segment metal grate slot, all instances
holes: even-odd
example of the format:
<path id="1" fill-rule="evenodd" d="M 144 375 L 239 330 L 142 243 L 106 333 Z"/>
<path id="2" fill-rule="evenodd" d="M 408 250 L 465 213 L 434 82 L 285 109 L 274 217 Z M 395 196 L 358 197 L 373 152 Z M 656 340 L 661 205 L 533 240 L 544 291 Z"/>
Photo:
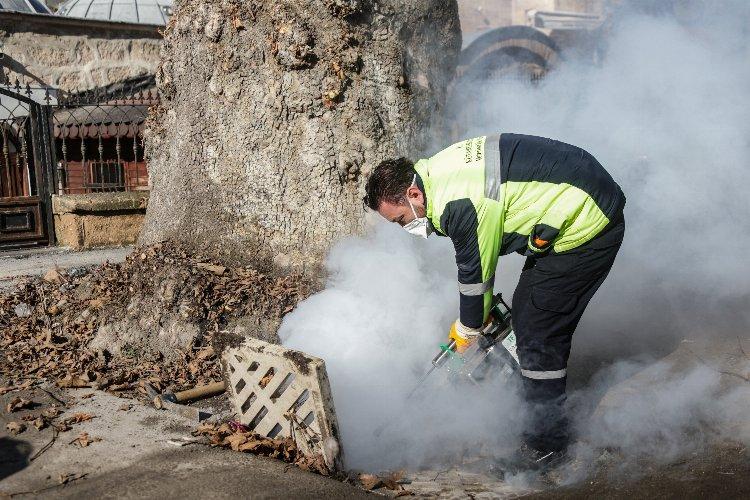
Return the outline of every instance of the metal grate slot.
<path id="1" fill-rule="evenodd" d="M 269 410 L 263 405 L 255 416 L 250 422 L 248 426 L 250 430 L 254 430 L 260 423 L 267 414 Z"/>
<path id="2" fill-rule="evenodd" d="M 305 402 L 309 396 L 309 392 L 306 388 L 300 395 L 294 403 L 290 406 L 289 411 L 291 413 L 295 413 Z"/>
<path id="3" fill-rule="evenodd" d="M 275 403 L 278 398 L 283 394 L 295 379 L 295 375 L 289 372 L 279 385 L 276 390 L 272 393 L 270 397 L 271 401 Z"/>
<path id="4" fill-rule="evenodd" d="M 268 369 L 268 370 L 262 378 L 258 381 L 258 385 L 261 389 L 265 389 L 275 376 L 275 371 L 273 367 L 272 367 Z"/>
<path id="5" fill-rule="evenodd" d="M 256 397 L 255 393 L 251 393 L 244 402 L 241 406 L 241 411 L 243 414 L 246 413 L 254 401 L 255 401 Z"/>
<path id="6" fill-rule="evenodd" d="M 240 393 L 242 390 L 246 385 L 246 383 L 244 379 L 241 379 L 236 383 L 235 388 L 236 393 Z"/>
<path id="7" fill-rule="evenodd" d="M 301 423 L 309 427 L 312 423 L 314 420 L 314 415 L 313 411 L 310 411 L 304 419 L 303 419 Z"/>
<path id="8" fill-rule="evenodd" d="M 281 431 L 282 430 L 282 426 L 280 424 L 276 423 L 274 427 L 272 429 L 266 436 L 272 439 L 276 437 Z"/>

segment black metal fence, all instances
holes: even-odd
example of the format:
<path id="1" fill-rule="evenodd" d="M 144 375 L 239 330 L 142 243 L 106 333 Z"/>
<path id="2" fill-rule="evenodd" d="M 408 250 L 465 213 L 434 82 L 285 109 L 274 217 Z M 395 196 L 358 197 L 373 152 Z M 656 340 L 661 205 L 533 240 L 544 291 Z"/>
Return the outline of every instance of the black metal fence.
<path id="1" fill-rule="evenodd" d="M 50 195 L 53 189 L 49 173 L 52 160 L 52 152 L 48 110 L 37 101 L 38 97 L 30 87 L 22 88 L 17 84 L 13 86 L 0 86 L 0 176 L 0 246 L 14 246 L 28 244 L 45 244 L 51 242 L 52 236 Z"/>
<path id="2" fill-rule="evenodd" d="M 145 87 L 140 83 L 96 90 L 78 94 L 60 94 L 52 114 L 52 120 L 57 166 L 58 192 L 68 194 L 114 191 L 135 191 L 148 189 L 148 172 L 143 152 L 143 131 L 148 112 L 148 107 L 157 103 L 158 97 L 154 87 Z"/>
<path id="3" fill-rule="evenodd" d="M 50 89 L 23 87 L 18 83 L 0 86 L 0 246 L 47 243 L 53 238 L 50 194 L 76 194 L 118 191 L 148 190 L 148 172 L 143 149 L 143 134 L 149 106 L 156 104 L 158 99 L 152 76 L 77 94 L 57 92 Z"/>

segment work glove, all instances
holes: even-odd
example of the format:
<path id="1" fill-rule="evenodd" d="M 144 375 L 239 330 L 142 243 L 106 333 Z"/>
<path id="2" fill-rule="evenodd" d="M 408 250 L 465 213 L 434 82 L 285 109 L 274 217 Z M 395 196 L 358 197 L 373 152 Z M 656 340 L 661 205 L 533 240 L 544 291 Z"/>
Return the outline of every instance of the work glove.
<path id="1" fill-rule="evenodd" d="M 462 324 L 459 319 L 452 324 L 448 337 L 448 342 L 455 339 L 456 345 L 456 352 L 461 353 L 465 352 L 468 347 L 474 343 L 480 334 L 480 330 L 468 327 Z"/>

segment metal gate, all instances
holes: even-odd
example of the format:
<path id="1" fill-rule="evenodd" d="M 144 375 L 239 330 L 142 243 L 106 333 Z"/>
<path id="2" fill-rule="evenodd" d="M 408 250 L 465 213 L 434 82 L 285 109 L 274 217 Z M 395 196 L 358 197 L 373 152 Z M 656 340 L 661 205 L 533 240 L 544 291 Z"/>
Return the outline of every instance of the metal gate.
<path id="1" fill-rule="evenodd" d="M 54 165 L 49 115 L 49 106 L 43 106 L 32 99 L 32 93 L 29 88 L 23 89 L 18 84 L 14 87 L 0 87 L 0 248 L 54 244 L 51 197 L 54 187 Z"/>

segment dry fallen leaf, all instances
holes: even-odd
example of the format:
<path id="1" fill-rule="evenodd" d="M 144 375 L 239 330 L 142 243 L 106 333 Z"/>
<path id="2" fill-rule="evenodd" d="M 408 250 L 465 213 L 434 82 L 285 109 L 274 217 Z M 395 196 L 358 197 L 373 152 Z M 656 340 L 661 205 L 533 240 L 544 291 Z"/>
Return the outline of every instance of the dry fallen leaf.
<path id="1" fill-rule="evenodd" d="M 47 425 L 47 423 L 45 419 L 41 417 L 37 417 L 37 418 L 33 420 L 32 424 L 37 430 L 41 430 L 45 428 Z"/>
<path id="2" fill-rule="evenodd" d="M 17 397 L 12 400 L 6 405 L 6 413 L 10 413 L 14 412 L 18 410 L 31 408 L 33 404 L 32 401 L 20 398 L 21 397 Z"/>
<path id="3" fill-rule="evenodd" d="M 29 388 L 35 382 L 32 380 L 28 380 L 22 384 L 16 385 L 11 385 L 4 387 L 0 387 L 0 396 L 9 392 L 16 391 L 21 391 Z"/>
<path id="4" fill-rule="evenodd" d="M 215 354 L 214 350 L 212 347 L 208 347 L 204 349 L 203 349 L 196 354 L 195 359 L 199 360 L 203 360 L 208 359 L 214 356 Z"/>
<path id="5" fill-rule="evenodd" d="M 42 279 L 47 282 L 55 284 L 59 284 L 63 282 L 63 278 L 61 274 L 55 269 L 51 269 L 44 275 Z"/>
<path id="6" fill-rule="evenodd" d="M 59 484 L 63 485 L 82 478 L 88 474 L 86 473 L 78 473 L 80 474 L 72 473 L 58 475 Z"/>
<path id="7" fill-rule="evenodd" d="M 372 490 L 380 486 L 382 482 L 380 478 L 376 475 L 363 473 L 359 475 L 359 479 L 363 487 L 367 490 Z"/>
<path id="8" fill-rule="evenodd" d="M 226 437 L 224 440 L 224 444 L 228 444 L 231 448 L 231 449 L 235 451 L 239 451 L 240 446 L 247 442 L 247 438 L 244 434 L 237 433 Z"/>
<path id="9" fill-rule="evenodd" d="M 55 418 L 61 414 L 61 410 L 56 407 L 52 407 L 47 409 L 46 409 L 42 412 L 42 416 L 49 419 Z"/>
<path id="10" fill-rule="evenodd" d="M 194 265 L 201 269 L 209 271 L 217 275 L 221 276 L 226 272 L 227 268 L 223 266 L 206 263 L 198 263 Z"/>
<path id="11" fill-rule="evenodd" d="M 66 419 L 66 423 L 67 422 L 71 424 L 79 423 L 91 420 L 91 419 L 96 418 L 92 415 L 87 413 L 81 412 L 76 412 L 73 416 Z"/>
<path id="12" fill-rule="evenodd" d="M 270 383 L 273 378 L 275 373 L 273 368 L 270 368 L 267 374 L 262 378 L 261 379 L 258 384 L 261 389 L 265 389 L 268 384 Z"/>
<path id="13" fill-rule="evenodd" d="M 396 491 L 403 490 L 403 487 L 400 483 L 404 476 L 405 472 L 401 470 L 392 473 L 385 477 L 381 478 L 385 487 L 390 490 Z"/>
<path id="14" fill-rule="evenodd" d="M 395 497 L 412 496 L 415 494 L 413 492 L 408 490 L 403 489 L 399 491 L 398 491 Z"/>
<path id="15" fill-rule="evenodd" d="M 104 303 L 105 302 L 101 299 L 96 298 L 98 299 L 92 299 L 88 301 L 89 308 L 90 307 L 94 309 L 98 309 L 102 307 Z"/>
<path id="16" fill-rule="evenodd" d="M 232 24 L 235 29 L 239 31 L 240 30 L 245 29 L 245 27 L 243 21 L 239 18 L 233 18 L 232 20 Z"/>
<path id="17" fill-rule="evenodd" d="M 7 426 L 6 427 L 7 431 L 11 433 L 12 435 L 16 435 L 25 431 L 26 427 L 24 423 L 18 422 L 10 422 L 5 425 Z"/>
<path id="18" fill-rule="evenodd" d="M 101 441 L 102 439 L 98 437 L 90 437 L 87 432 L 81 432 L 78 437 L 77 437 L 68 444 L 73 444 L 81 448 L 89 446 L 92 443 Z"/>
<path id="19" fill-rule="evenodd" d="M 58 381 L 58 386 L 62 388 L 81 388 L 90 387 L 90 383 L 79 376 L 71 374 L 68 374 L 62 379 Z"/>
<path id="20" fill-rule="evenodd" d="M 72 427 L 66 422 L 64 421 L 52 426 L 60 433 L 69 431 Z"/>

